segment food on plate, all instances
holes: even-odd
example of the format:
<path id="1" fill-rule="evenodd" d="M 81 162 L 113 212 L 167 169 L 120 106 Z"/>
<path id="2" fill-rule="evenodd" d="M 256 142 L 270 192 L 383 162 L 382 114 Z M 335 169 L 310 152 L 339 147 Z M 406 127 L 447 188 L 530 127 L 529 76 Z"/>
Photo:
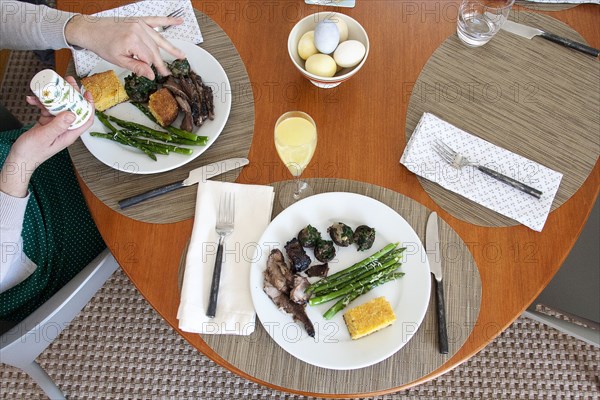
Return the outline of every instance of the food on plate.
<path id="1" fill-rule="evenodd" d="M 178 115 L 179 111 L 179 107 L 177 102 L 171 93 L 167 88 L 161 88 L 150 95 L 148 103 L 148 108 L 161 127 L 165 127 L 171 125 Z"/>
<path id="2" fill-rule="evenodd" d="M 331 261 L 335 257 L 336 251 L 334 246 L 333 241 L 325 240 L 321 240 L 317 242 L 317 243 L 314 249 L 315 258 L 321 262 L 325 263 Z"/>
<path id="3" fill-rule="evenodd" d="M 358 250 L 362 251 L 370 249 L 374 243 L 376 234 L 375 229 L 370 227 L 366 225 L 361 225 L 355 229 L 354 234 L 354 243 L 358 246 Z"/>
<path id="4" fill-rule="evenodd" d="M 299 232 L 297 237 L 303 247 L 306 247 L 310 248 L 315 247 L 316 244 L 322 239 L 321 234 L 317 229 L 310 225 L 308 225 Z"/>
<path id="5" fill-rule="evenodd" d="M 305 310 L 306 304 L 299 304 L 292 300 L 290 294 L 298 289 L 293 286 L 296 280 L 289 267 L 285 261 L 283 253 L 279 250 L 275 248 L 269 255 L 266 269 L 264 273 L 264 283 L 263 290 L 267 295 L 280 310 L 291 315 L 294 321 L 302 324 L 309 336 L 314 337 L 315 333 L 314 327 L 307 315 Z"/>
<path id="6" fill-rule="evenodd" d="M 385 297 L 379 297 L 349 310 L 344 315 L 344 320 L 352 339 L 355 340 L 370 334 L 391 325 L 396 319 L 395 314 L 390 304 Z"/>
<path id="7" fill-rule="evenodd" d="M 172 74 L 167 77 L 162 76 L 154 69 L 156 77 L 152 80 L 132 74 L 125 78 L 125 89 L 134 103 L 148 103 L 152 94 L 161 89 L 167 89 L 172 96 L 174 101 L 169 103 L 175 104 L 183 113 L 182 121 L 179 129 L 190 132 L 193 130 L 194 126 L 199 127 L 208 119 L 213 120 L 215 116 L 214 103 L 214 96 L 212 88 L 204 84 L 200 76 L 192 70 L 187 59 L 173 61 L 166 64 Z M 160 124 L 165 128 L 173 123 L 174 119 L 167 125 Z M 154 118 L 160 121 L 160 118 Z"/>
<path id="8" fill-rule="evenodd" d="M 179 60 L 177 59 L 172 62 L 167 64 L 168 67 L 173 76 L 178 78 L 183 77 L 189 75 L 191 71 L 191 67 L 187 59 L 181 59 Z"/>
<path id="9" fill-rule="evenodd" d="M 391 243 L 372 255 L 349 267 L 311 284 L 306 291 L 312 296 L 309 300 L 309 305 L 317 305 L 337 299 L 339 300 L 324 313 L 324 319 L 331 319 L 335 314 L 343 309 L 358 297 L 366 293 L 372 289 L 388 282 L 402 277 L 405 273 L 396 271 L 401 266 L 400 257 L 405 248 L 398 248 L 398 243 Z"/>
<path id="10" fill-rule="evenodd" d="M 305 270 L 310 266 L 311 260 L 307 254 L 297 238 L 293 238 L 292 240 L 288 241 L 284 247 L 291 264 L 292 271 L 295 273 L 301 272 Z"/>
<path id="11" fill-rule="evenodd" d="M 328 232 L 330 236 L 334 243 L 342 247 L 346 247 L 353 243 L 354 239 L 353 238 L 354 233 L 352 229 L 347 225 L 341 222 L 337 222 L 332 225 L 328 228 Z"/>
<path id="12" fill-rule="evenodd" d="M 294 302 L 298 304 L 306 304 L 310 296 L 306 291 L 310 283 L 307 278 L 299 275 L 295 274 L 293 278 L 293 284 L 292 288 L 290 292 L 290 299 Z"/>
<path id="13" fill-rule="evenodd" d="M 93 97 L 96 110 L 102 111 L 121 103 L 129 99 L 128 95 L 124 87 L 119 80 L 114 71 L 110 70 L 107 71 L 91 75 L 82 79 L 81 81 L 86 91 L 90 91 Z"/>
<path id="14" fill-rule="evenodd" d="M 158 88 L 156 81 L 151 80 L 143 76 L 138 76 L 134 74 L 131 74 L 124 78 L 125 84 L 125 89 L 130 98 L 132 102 L 148 102 L 150 95 L 155 92 Z"/>
<path id="15" fill-rule="evenodd" d="M 323 277 L 327 276 L 329 269 L 328 263 L 323 263 L 325 264 L 318 264 L 310 266 L 306 271 L 307 276 L 310 277 Z"/>

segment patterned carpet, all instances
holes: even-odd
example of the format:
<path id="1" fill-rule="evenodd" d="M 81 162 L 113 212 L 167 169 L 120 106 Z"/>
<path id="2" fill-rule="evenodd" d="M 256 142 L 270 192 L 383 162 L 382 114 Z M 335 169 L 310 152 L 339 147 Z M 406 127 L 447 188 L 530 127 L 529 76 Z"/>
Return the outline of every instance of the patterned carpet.
<path id="1" fill-rule="evenodd" d="M 70 399 L 188 399 L 308 399 L 271 390 L 243 379 L 219 366 L 192 348 L 171 329 L 145 301 L 123 273 L 118 270 L 82 312 L 51 346 L 37 360 Z M 395 394 L 378 397 L 386 399 L 600 399 L 600 350 L 526 318 L 519 318 L 515 323 L 481 352 L 449 373 L 416 388 Z M 0 89 L 0 101 L 24 122 L 34 122 L 36 117 L 35 111 L 24 103 L 24 98 L 30 78 L 43 67 L 29 52 L 12 52 Z M 43 393 L 27 375 L 14 368 L 0 365 L 0 399 L 31 399 L 44 398 Z"/>

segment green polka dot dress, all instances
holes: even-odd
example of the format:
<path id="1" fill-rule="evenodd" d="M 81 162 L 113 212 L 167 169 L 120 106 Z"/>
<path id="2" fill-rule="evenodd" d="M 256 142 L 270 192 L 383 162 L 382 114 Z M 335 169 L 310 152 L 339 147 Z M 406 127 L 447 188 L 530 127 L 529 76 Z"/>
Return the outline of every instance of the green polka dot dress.
<path id="1" fill-rule="evenodd" d="M 26 317 L 53 295 L 87 265 L 106 247 L 92 219 L 77 182 L 67 150 L 63 150 L 36 169 L 31 178 L 29 186 L 30 195 L 25 214 L 22 234 L 24 251 L 28 258 L 37 265 L 35 271 L 21 283 L 0 294 L 0 319 L 11 321 L 19 321 Z M 0 166 L 4 163 L 12 144 L 27 128 L 0 133 Z"/>

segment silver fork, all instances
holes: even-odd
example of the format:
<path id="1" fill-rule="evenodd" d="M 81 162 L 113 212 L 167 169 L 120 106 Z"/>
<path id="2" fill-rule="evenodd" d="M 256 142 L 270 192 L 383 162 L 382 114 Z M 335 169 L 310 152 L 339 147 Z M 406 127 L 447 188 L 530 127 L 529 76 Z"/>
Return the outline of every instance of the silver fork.
<path id="1" fill-rule="evenodd" d="M 215 229 L 219 236 L 219 240 L 217 252 L 210 291 L 209 304 L 206 315 L 211 318 L 215 317 L 216 311 L 219 288 L 222 263 L 223 247 L 226 236 L 232 233 L 234 229 L 235 215 L 235 193 L 225 193 L 220 196 L 220 201 L 217 221 Z"/>
<path id="2" fill-rule="evenodd" d="M 466 157 L 457 152 L 440 140 L 436 139 L 433 145 L 433 147 L 437 154 L 446 162 L 455 168 L 460 169 L 466 166 L 472 166 L 476 168 L 480 171 L 510 186 L 539 199 L 543 193 L 541 191 L 491 169 L 481 165 L 476 162 L 470 160 Z"/>
<path id="3" fill-rule="evenodd" d="M 171 17 L 176 18 L 184 16 L 184 12 L 183 8 L 179 8 L 167 15 L 166 17 Z M 156 31 L 160 33 L 163 32 L 173 25 L 167 25 L 165 26 L 160 26 L 153 28 Z"/>

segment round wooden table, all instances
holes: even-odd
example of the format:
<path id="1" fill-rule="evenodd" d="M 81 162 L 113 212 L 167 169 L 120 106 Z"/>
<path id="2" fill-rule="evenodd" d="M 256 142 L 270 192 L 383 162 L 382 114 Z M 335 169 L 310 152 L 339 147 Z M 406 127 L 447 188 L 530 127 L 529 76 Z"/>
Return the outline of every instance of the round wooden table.
<path id="1" fill-rule="evenodd" d="M 596 164 L 590 176 L 570 200 L 550 214 L 541 234 L 523 226 L 492 228 L 476 226 L 449 215 L 426 194 L 415 176 L 398 162 L 405 145 L 406 113 L 412 86 L 429 57 L 448 36 L 454 34 L 457 1 L 431 2 L 358 0 L 354 9 L 325 8 L 344 12 L 362 22 L 371 39 L 371 51 L 368 61 L 357 75 L 334 90 L 319 90 L 299 74 L 292 65 L 287 52 L 287 36 L 292 26 L 302 17 L 324 9 L 324 7 L 308 6 L 301 0 L 269 2 L 226 1 L 193 1 L 194 6 L 219 24 L 230 37 L 245 63 L 254 92 L 255 108 L 254 136 L 249 158 L 253 166 L 252 175 L 241 173 L 238 183 L 266 184 L 291 178 L 279 160 L 273 142 L 273 126 L 278 116 L 287 111 L 296 109 L 306 111 L 318 122 L 319 142 L 313 161 L 305 173 L 305 177 L 335 177 L 367 182 L 397 191 L 423 204 L 449 223 L 469 247 L 479 268 L 483 290 L 480 314 L 476 326 L 462 348 L 441 368 L 407 385 L 371 394 L 376 395 L 398 391 L 432 379 L 450 370 L 470 358 L 489 343 L 518 317 L 551 280 L 573 246 L 592 208 L 600 187 L 600 162 Z M 192 219 L 172 224 L 148 224 L 127 218 L 105 206 L 80 181 L 91 212 L 107 244 L 124 271 L 147 300 L 174 329 L 196 348 L 221 365 L 246 378 L 279 390 L 289 390 L 249 376 L 228 363 L 209 347 L 199 335 L 179 331 L 176 316 L 179 303 L 178 272 L 180 257 L 191 235 Z M 577 30 L 591 46 L 600 47 L 600 6 L 581 5 L 567 10 L 547 13 Z M 93 6 L 83 1 L 58 0 L 58 8 L 88 14 L 110 8 L 126 3 L 122 1 L 104 1 Z M 70 52 L 63 50 L 57 54 L 57 70 L 64 73 L 70 59 Z M 327 393 L 299 393 L 327 397 Z M 494 255 L 489 254 L 490 244 L 494 249 Z"/>

